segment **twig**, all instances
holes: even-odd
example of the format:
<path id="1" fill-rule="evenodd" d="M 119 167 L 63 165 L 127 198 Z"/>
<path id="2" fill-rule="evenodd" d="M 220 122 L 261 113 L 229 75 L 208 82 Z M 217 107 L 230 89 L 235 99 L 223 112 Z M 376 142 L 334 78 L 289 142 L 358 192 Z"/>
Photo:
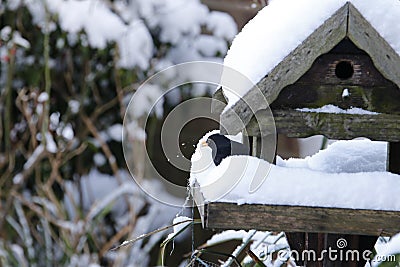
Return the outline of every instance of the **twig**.
<path id="1" fill-rule="evenodd" d="M 113 245 L 116 242 L 124 236 L 130 232 L 130 225 L 126 225 L 119 231 L 105 244 L 104 243 L 103 247 L 100 249 L 99 256 L 101 259 L 105 253 L 110 250 L 110 249 Z"/>
<path id="2" fill-rule="evenodd" d="M 120 107 L 120 114 L 121 118 L 124 118 L 125 114 L 125 107 L 123 103 L 123 90 L 121 84 L 121 78 L 119 73 L 120 69 L 117 67 L 117 63 L 119 58 L 119 48 L 116 44 L 115 50 L 116 48 L 116 52 L 114 58 L 113 56 L 114 64 L 114 74 L 115 86 Z"/>
<path id="3" fill-rule="evenodd" d="M 45 4 L 45 17 L 46 15 L 45 23 L 44 38 L 43 45 L 44 67 L 45 89 L 45 93 L 47 94 L 47 98 L 43 105 L 43 111 L 42 132 L 41 130 L 42 138 L 42 142 L 45 147 L 47 141 L 45 135 L 48 130 L 49 121 L 50 99 L 51 80 L 50 73 L 50 67 L 49 63 L 50 59 L 50 46 L 49 42 L 50 36 L 49 23 L 50 17 L 49 12 Z"/>
<path id="4" fill-rule="evenodd" d="M 166 226 L 155 230 L 151 232 L 144 234 L 141 235 L 131 240 L 125 241 L 120 245 L 116 247 L 111 249 L 111 251 L 114 251 L 132 244 L 136 242 L 154 234 L 160 232 L 167 230 L 177 225 L 189 222 L 197 223 L 201 221 L 197 219 L 194 220 L 187 220 L 175 223 L 171 225 Z"/>
<path id="5" fill-rule="evenodd" d="M 11 144 L 10 133 L 11 129 L 12 101 L 12 85 L 13 75 L 15 63 L 15 55 L 14 51 L 16 50 L 16 44 L 13 44 L 12 48 L 9 51 L 9 56 L 10 54 L 8 68 L 6 85 L 5 89 L 6 95 L 6 110 L 4 116 L 5 123 L 4 128 L 5 154 L 8 155 L 8 160 L 9 166 L 8 170 L 11 172 L 14 167 L 14 156 L 11 152 Z"/>
<path id="6" fill-rule="evenodd" d="M 114 156 L 111 151 L 109 147 L 100 135 L 97 129 L 92 121 L 87 115 L 82 112 L 81 113 L 81 117 L 83 121 L 86 125 L 89 130 L 96 139 L 99 142 L 102 149 L 106 156 L 112 170 L 114 174 L 120 183 L 122 183 L 122 180 L 120 179 L 118 167 Z"/>
<path id="7" fill-rule="evenodd" d="M 236 256 L 231 254 L 220 252 L 213 251 L 205 249 L 203 249 L 197 252 L 198 254 L 202 253 L 216 255 L 229 257 L 232 261 L 229 266 L 231 266 L 234 261 L 239 267 L 243 267 L 242 266 L 240 263 L 240 262 Z M 197 259 L 200 256 L 196 256 Z"/>

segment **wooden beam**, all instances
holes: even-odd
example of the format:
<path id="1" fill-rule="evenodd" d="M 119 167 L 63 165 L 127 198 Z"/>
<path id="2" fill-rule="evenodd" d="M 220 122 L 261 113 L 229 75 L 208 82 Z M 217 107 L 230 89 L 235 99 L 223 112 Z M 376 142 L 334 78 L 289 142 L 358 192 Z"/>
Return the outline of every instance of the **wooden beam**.
<path id="1" fill-rule="evenodd" d="M 235 203 L 214 202 L 205 204 L 205 227 L 213 229 L 241 229 L 248 230 L 252 229 L 273 231 L 321 233 L 354 234 L 361 235 L 390 236 L 400 232 L 400 211 L 390 211 L 336 208 L 276 205 L 249 204 L 239 205 Z"/>
<path id="2" fill-rule="evenodd" d="M 247 125 L 247 133 L 251 136 L 260 136 L 259 124 L 269 125 L 275 123 L 277 133 L 284 134 L 290 137 L 307 137 L 320 134 L 332 139 L 338 139 L 347 140 L 359 137 L 366 137 L 372 140 L 381 141 L 400 142 L 400 115 L 382 114 L 373 115 L 357 114 L 339 114 L 329 113 L 303 112 L 295 110 L 277 110 L 273 111 L 274 121 L 270 118 L 263 118 L 258 122 L 253 118 L 251 122 Z"/>
<path id="3" fill-rule="evenodd" d="M 246 124 L 248 123 L 257 110 L 268 108 L 266 107 L 275 100 L 282 89 L 298 80 L 311 66 L 317 57 L 328 52 L 340 42 L 346 36 L 347 26 L 348 2 L 328 19 L 297 47 L 288 55 L 268 74 L 240 100 L 231 108 L 227 110 L 221 115 L 221 120 L 228 129 L 221 129 L 223 134 L 229 133 L 235 134 L 241 131 L 241 127 L 242 123 Z M 248 103 L 255 109 L 253 110 L 249 107 Z M 243 122 L 241 123 L 237 122 L 238 118 Z M 319 41 L 323 38 L 324 42 Z"/>

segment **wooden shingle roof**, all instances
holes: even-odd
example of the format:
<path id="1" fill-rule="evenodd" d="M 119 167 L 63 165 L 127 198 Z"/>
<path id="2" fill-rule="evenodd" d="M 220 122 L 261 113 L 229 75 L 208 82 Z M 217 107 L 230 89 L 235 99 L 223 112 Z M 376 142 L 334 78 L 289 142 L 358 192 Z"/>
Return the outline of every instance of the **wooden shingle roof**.
<path id="1" fill-rule="evenodd" d="M 221 129 L 224 133 L 235 134 L 243 130 L 243 127 L 249 123 L 255 112 L 268 108 L 268 103 L 270 104 L 274 102 L 282 90 L 287 86 L 295 82 L 304 75 L 318 57 L 328 52 L 343 40 L 347 38 L 352 42 L 360 49 L 366 52 L 372 60 L 374 65 L 384 77 L 394 83 L 400 88 L 400 56 L 356 8 L 351 2 L 347 2 L 309 36 L 262 79 L 237 102 L 232 106 L 224 110 L 221 115 L 221 123 L 224 127 Z M 217 92 L 216 95 L 221 94 L 221 92 Z"/>

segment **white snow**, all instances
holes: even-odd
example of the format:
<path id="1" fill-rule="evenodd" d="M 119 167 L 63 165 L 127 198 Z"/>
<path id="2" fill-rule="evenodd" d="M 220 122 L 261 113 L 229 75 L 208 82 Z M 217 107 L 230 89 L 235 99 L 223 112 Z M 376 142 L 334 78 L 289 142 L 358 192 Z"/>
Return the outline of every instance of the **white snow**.
<path id="1" fill-rule="evenodd" d="M 214 246 L 223 243 L 234 240 L 242 241 L 242 244 L 238 246 L 232 254 L 233 255 L 237 255 L 234 253 L 239 251 L 246 247 L 248 242 L 250 244 L 250 248 L 255 254 L 260 256 L 260 259 L 264 261 L 264 263 L 272 263 L 266 266 L 282 266 L 273 264 L 272 253 L 276 251 L 289 248 L 289 246 L 283 232 L 279 233 L 267 232 L 251 230 L 250 231 L 238 230 L 239 231 L 231 230 L 226 230 L 212 236 L 206 243 L 206 247 Z M 243 261 L 243 263 L 250 263 L 252 259 L 247 256 Z M 223 266 L 230 266 L 233 264 L 229 261 L 226 261 Z"/>
<path id="2" fill-rule="evenodd" d="M 148 84 L 144 84 L 135 92 L 134 97 L 130 100 L 132 101 L 129 106 L 129 111 L 128 109 L 129 114 L 135 118 L 139 118 L 144 115 L 148 115 L 151 112 L 155 112 L 157 117 L 161 117 L 163 113 L 163 99 L 162 97 L 164 92 L 158 85 Z M 154 102 L 156 104 L 153 106 Z"/>
<path id="3" fill-rule="evenodd" d="M 292 168 L 306 168 L 312 170 L 330 173 L 339 173 L 376 172 L 386 172 L 387 146 L 386 142 L 371 141 L 367 139 L 363 140 L 345 140 L 337 141 L 329 145 L 328 148 L 320 151 L 314 155 L 306 157 L 305 159 L 293 158 L 286 160 L 279 160 L 277 163 L 278 166 Z"/>
<path id="4" fill-rule="evenodd" d="M 23 175 L 20 173 L 18 173 L 18 174 L 14 176 L 13 181 L 14 184 L 21 184 L 23 180 Z"/>
<path id="5" fill-rule="evenodd" d="M 4 26 L 0 31 L 0 38 L 5 41 L 9 39 L 10 37 L 11 32 L 12 30 L 10 26 L 8 25 L 6 26 Z"/>
<path id="6" fill-rule="evenodd" d="M 17 31 L 16 30 L 13 34 L 13 42 L 18 45 L 26 49 L 29 49 L 31 46 L 29 42 L 29 41 L 22 37 L 20 33 Z"/>
<path id="7" fill-rule="evenodd" d="M 348 88 L 345 88 L 342 93 L 342 98 L 346 98 L 346 97 L 350 96 L 350 93 Z"/>
<path id="8" fill-rule="evenodd" d="M 74 132 L 72 127 L 70 123 L 66 124 L 62 131 L 62 135 L 66 140 L 71 141 L 74 137 Z"/>
<path id="9" fill-rule="evenodd" d="M 9 9 L 13 10 L 17 9 L 19 5 L 20 5 L 22 0 L 8 0 L 10 1 L 6 1 L 8 2 L 6 3 Z"/>
<path id="10" fill-rule="evenodd" d="M 215 37 L 208 35 L 199 35 L 196 39 L 194 45 L 199 52 L 203 55 L 207 57 L 211 57 L 214 56 L 219 53 L 221 54 L 226 52 L 227 50 L 227 44 L 225 40 L 221 39 L 216 39 Z"/>
<path id="11" fill-rule="evenodd" d="M 46 102 L 49 98 L 49 94 L 48 96 L 47 92 L 41 92 L 39 96 L 38 97 L 37 101 L 41 103 Z"/>
<path id="12" fill-rule="evenodd" d="M 124 22 L 118 14 L 112 11 L 111 6 L 105 1 L 100 1 L 82 0 L 84 1 L 72 0 L 67 1 L 59 0 L 48 0 L 41 3 L 28 2 L 27 5 L 33 17 L 34 23 L 43 28 L 45 27 L 45 18 L 44 9 L 42 5 L 46 5 L 49 11 L 57 15 L 61 28 L 68 33 L 68 40 L 70 45 L 74 45 L 79 37 L 84 45 L 87 36 L 87 44 L 94 48 L 104 49 L 108 43 L 117 42 L 119 49 L 119 59 L 117 63 L 120 67 L 127 68 L 131 68 L 138 66 L 143 69 L 148 68 L 150 59 L 153 53 L 153 41 L 149 32 L 142 22 L 135 18 L 128 22 Z M 52 23 L 50 31 L 56 29 Z M 86 35 L 78 36 L 82 30 Z"/>
<path id="13" fill-rule="evenodd" d="M 264 8 L 249 22 L 244 26 L 242 30 L 235 38 L 224 60 L 224 65 L 233 68 L 249 78 L 254 85 L 268 73 L 287 55 L 293 50 L 338 9 L 344 4 L 345 0 L 329 0 L 325 1 L 311 0 L 300 1 L 292 0 L 283 0 L 281 1 L 274 1 Z M 234 94 L 223 88 L 225 96 L 228 98 L 228 107 L 232 105 L 251 88 L 242 88 Z M 224 73 L 221 78 L 223 84 L 225 78 Z"/>
<path id="14" fill-rule="evenodd" d="M 178 225 L 174 225 L 173 228 L 173 232 L 168 235 L 167 239 L 168 239 L 172 238 L 178 234 L 193 221 L 191 218 L 184 216 L 178 216 L 173 219 L 173 224 L 177 224 Z M 176 223 L 180 223 L 178 224 Z"/>
<path id="15" fill-rule="evenodd" d="M 352 107 L 346 110 L 331 104 L 327 105 L 326 105 L 319 108 L 303 108 L 295 109 L 302 112 L 311 112 L 326 113 L 345 114 L 350 114 L 369 115 L 378 115 L 379 113 L 366 110 L 356 107 Z"/>
<path id="16" fill-rule="evenodd" d="M 105 164 L 106 163 L 106 159 L 104 155 L 100 153 L 96 153 L 95 155 L 94 153 L 93 160 L 96 165 L 97 166 L 101 166 Z"/>
<path id="17" fill-rule="evenodd" d="M 32 154 L 29 158 L 24 165 L 24 170 L 26 170 L 32 167 L 32 165 L 36 162 L 38 157 L 43 154 L 44 150 L 44 146 L 41 144 L 38 146 L 37 146 Z"/>
<path id="18" fill-rule="evenodd" d="M 157 32 L 160 41 L 171 47 L 166 52 L 165 57 L 171 61 L 170 65 L 189 60 L 205 60 L 219 61 L 215 54 L 211 56 L 203 55 L 198 51 L 197 36 L 201 35 L 203 28 L 213 33 L 214 42 L 208 42 L 207 46 L 201 48 L 208 51 L 217 51 L 225 55 L 227 48 L 226 42 L 231 40 L 237 31 L 235 22 L 228 14 L 214 11 L 210 12 L 207 7 L 199 0 L 153 0 L 121 1 L 65 0 L 46 0 L 44 1 L 25 1 L 20 3 L 26 5 L 33 18 L 33 22 L 43 30 L 55 31 L 58 23 L 62 30 L 66 32 L 66 38 L 69 45 L 75 45 L 79 40 L 83 46 L 100 49 L 104 49 L 109 44 L 117 44 L 118 67 L 131 69 L 137 67 L 143 70 L 153 67 L 152 59 L 158 60 L 159 56 L 155 54 L 154 41 L 150 31 Z M 46 22 L 46 9 L 53 15 L 54 21 Z M 22 37 L 15 40 L 21 45 L 27 48 L 28 44 Z M 8 5 L 10 9 L 15 8 L 16 3 Z M 64 46 L 63 42 L 58 39 L 59 47 Z M 225 42 L 225 46 L 222 48 L 221 42 Z"/>
<path id="19" fill-rule="evenodd" d="M 400 233 L 394 236 L 390 239 L 388 243 L 379 245 L 379 250 L 377 247 L 377 254 L 374 258 L 371 263 L 372 263 L 371 266 L 374 267 L 378 266 L 380 264 L 385 261 L 389 261 L 390 257 L 400 253 Z"/>
<path id="20" fill-rule="evenodd" d="M 128 139 L 132 141 L 135 140 L 141 141 L 145 141 L 147 136 L 147 135 L 144 129 L 140 127 L 137 121 L 136 120 L 132 120 L 132 121 L 124 125 L 126 130 L 123 132 L 126 133 Z"/>
<path id="21" fill-rule="evenodd" d="M 330 207 L 389 210 L 400 210 L 400 181 L 399 176 L 385 171 L 386 165 L 386 144 L 381 142 L 372 142 L 368 140 L 352 140 L 350 141 L 337 141 L 315 155 L 304 159 L 292 159 L 285 161 L 278 161 L 278 165 L 273 165 L 261 159 L 249 156 L 232 156 L 225 159 L 216 167 L 211 163 L 205 168 L 205 162 L 210 162 L 211 149 L 204 147 L 197 147 L 196 152 L 192 159 L 192 169 L 201 171 L 191 171 L 191 185 L 194 179 L 200 184 L 202 192 L 206 200 L 211 201 L 233 202 L 242 204 L 251 203 Z M 253 180 L 259 182 L 264 181 L 255 193 L 248 193 Z M 203 166 L 198 164 L 203 161 Z"/>
<path id="22" fill-rule="evenodd" d="M 117 15 L 111 12 L 104 2 L 100 1 L 47 1 L 51 9 L 58 13 L 61 27 L 67 32 L 76 33 L 82 30 L 86 32 L 90 46 L 98 48 L 105 48 L 108 41 L 116 40 L 122 35 L 125 25 L 119 18 Z"/>
<path id="23" fill-rule="evenodd" d="M 249 235 L 250 231 L 238 230 L 239 231 L 233 230 L 226 230 L 212 236 L 206 243 L 209 246 L 211 246 L 219 244 L 227 241 L 234 240 L 240 240 L 244 241 Z M 266 239 L 267 237 L 271 238 L 271 237 L 275 238 L 277 237 L 273 235 L 272 236 L 270 232 L 265 232 L 259 231 L 251 238 L 254 240 L 260 240 L 267 241 Z"/>
<path id="24" fill-rule="evenodd" d="M 118 142 L 121 142 L 122 138 L 123 125 L 121 124 L 115 124 L 113 125 L 107 129 L 107 132 L 111 139 L 112 139 Z"/>
<path id="25" fill-rule="evenodd" d="M 80 104 L 78 100 L 74 100 L 72 98 L 69 102 L 68 100 L 68 105 L 72 113 L 74 114 L 78 113 L 80 106 Z"/>
<path id="26" fill-rule="evenodd" d="M 202 144 L 206 141 L 208 137 L 214 134 L 218 134 L 221 132 L 218 130 L 212 130 L 207 133 L 199 140 L 194 153 L 191 158 L 192 165 L 191 166 L 191 174 L 189 180 L 190 184 L 194 184 L 198 179 L 203 179 L 205 182 L 204 177 L 208 176 L 207 174 L 215 168 L 215 165 L 212 159 L 211 149 L 208 147 L 203 147 Z M 230 139 L 237 142 L 242 142 L 242 138 L 243 138 L 241 133 L 234 136 L 230 135 L 226 136 Z M 196 176 L 199 175 L 199 177 Z"/>
<path id="27" fill-rule="evenodd" d="M 59 127 L 60 119 L 60 113 L 58 112 L 54 112 L 50 115 L 49 119 L 50 119 L 49 129 L 54 131 L 55 130 Z"/>
<path id="28" fill-rule="evenodd" d="M 298 0 L 283 0 L 279 1 L 273 1 L 259 12 L 253 19 L 244 26 L 242 30 L 235 38 L 224 60 L 224 65 L 233 68 L 249 78 L 252 83 L 256 84 L 274 68 L 280 62 L 316 29 L 335 12 L 347 2 L 346 0 L 328 0 L 324 1 L 312 0 L 296 1 Z M 397 20 L 400 16 L 400 2 L 397 0 L 369 1 L 359 0 L 352 0 L 351 2 L 379 32 L 383 38 L 385 38 L 395 51 L 400 55 L 400 25 Z M 242 88 L 235 88 L 233 92 L 224 87 L 224 92 L 228 100 L 228 107 L 231 107 L 240 97 L 245 95 L 251 88 L 247 86 Z M 224 73 L 221 78 L 221 83 L 226 84 L 225 79 L 230 79 L 229 75 L 224 76 Z"/>
<path id="29" fill-rule="evenodd" d="M 131 23 L 120 38 L 117 39 L 119 47 L 119 53 L 120 59 L 118 63 L 119 66 L 125 68 L 132 68 L 137 65 L 142 69 L 147 69 L 149 66 L 149 60 L 152 56 L 154 47 L 152 38 L 146 27 L 142 21 L 136 20 Z"/>
<path id="30" fill-rule="evenodd" d="M 236 34 L 237 32 L 236 24 L 231 16 L 226 13 L 217 11 L 211 11 L 206 22 L 206 26 L 209 31 L 213 32 L 213 35 L 221 37 L 227 40 L 232 40 Z"/>
<path id="31" fill-rule="evenodd" d="M 26 49 L 29 49 L 31 46 L 29 42 L 29 41 L 22 37 L 21 33 L 18 31 L 13 31 L 12 36 L 12 38 L 11 35 L 12 30 L 11 27 L 9 25 L 5 25 L 0 31 L 0 39 L 4 41 L 9 41 L 12 43 L 10 44 L 15 44 Z M 10 38 L 11 37 L 11 40 L 9 40 Z"/>
<path id="32" fill-rule="evenodd" d="M 57 146 L 55 142 L 53 137 L 50 132 L 46 132 L 45 134 L 46 142 L 46 150 L 51 153 L 56 153 L 58 151 Z"/>
<path id="33" fill-rule="evenodd" d="M 382 0 L 378 1 L 352 0 L 352 2 L 355 6 L 379 33 L 400 56 L 400 25 L 399 21 L 400 13 L 400 1 L 396 0 Z"/>
<path id="34" fill-rule="evenodd" d="M 154 17 L 147 17 L 147 20 L 154 25 L 158 25 L 161 29 L 161 33 L 160 37 L 161 41 L 176 44 L 182 41 L 182 36 L 187 35 L 191 36 L 198 35 L 201 31 L 201 26 L 205 21 L 207 19 L 208 11 L 207 7 L 201 4 L 199 0 L 169 0 L 163 1 L 163 5 L 159 5 L 159 10 L 155 11 L 157 16 L 150 14 Z"/>

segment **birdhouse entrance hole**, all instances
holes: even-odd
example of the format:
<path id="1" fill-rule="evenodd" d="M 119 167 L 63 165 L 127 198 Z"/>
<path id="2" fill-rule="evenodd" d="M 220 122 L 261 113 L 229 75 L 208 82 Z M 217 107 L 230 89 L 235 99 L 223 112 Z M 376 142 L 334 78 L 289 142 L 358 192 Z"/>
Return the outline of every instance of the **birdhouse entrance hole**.
<path id="1" fill-rule="evenodd" d="M 336 66 L 335 69 L 335 74 L 338 78 L 343 80 L 348 79 L 352 77 L 354 73 L 354 70 L 353 65 L 351 61 L 339 61 Z"/>

